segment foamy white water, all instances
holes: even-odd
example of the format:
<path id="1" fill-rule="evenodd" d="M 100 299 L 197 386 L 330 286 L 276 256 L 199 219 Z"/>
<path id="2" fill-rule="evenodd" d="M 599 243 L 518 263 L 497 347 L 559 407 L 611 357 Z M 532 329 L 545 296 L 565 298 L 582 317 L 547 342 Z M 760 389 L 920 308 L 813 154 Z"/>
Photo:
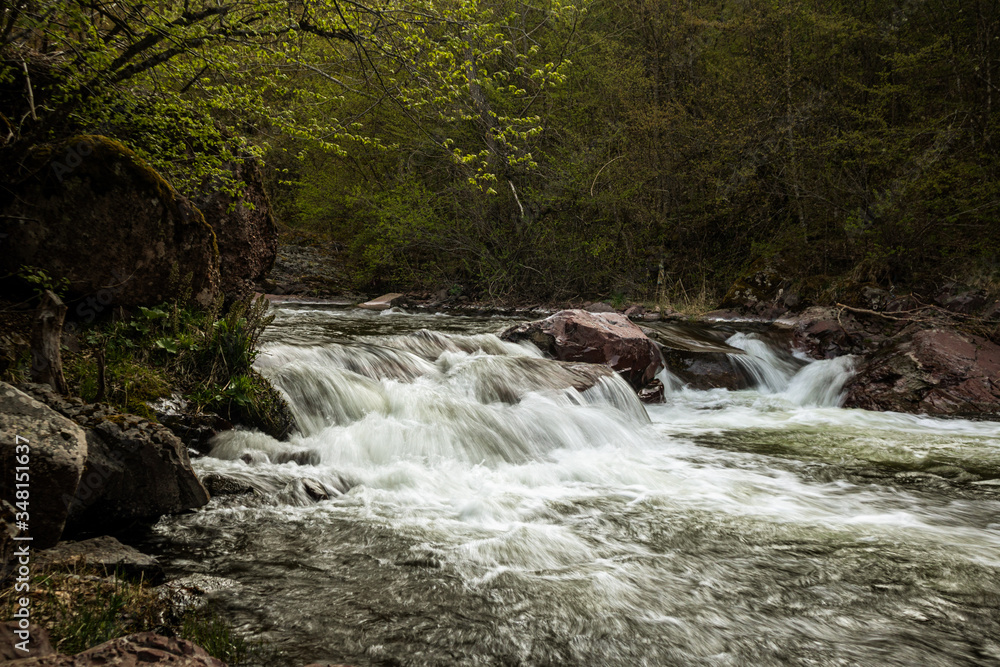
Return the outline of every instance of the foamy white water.
<path id="1" fill-rule="evenodd" d="M 843 386 L 853 370 L 850 358 L 805 363 L 751 334 L 737 334 L 726 341 L 747 353 L 734 356 L 760 385 L 742 392 L 686 390 L 666 370 L 661 378 L 669 390 L 666 404 L 643 407 L 620 378 L 544 360 L 533 348 L 503 343 L 493 335 L 503 321 L 282 308 L 259 366 L 288 396 L 302 431 L 283 444 L 258 433 L 225 433 L 197 468 L 238 478 L 261 490 L 259 495 L 215 499 L 205 511 L 161 521 L 158 540 L 173 568 L 235 578 L 243 586 L 220 597 L 225 613 L 276 647 L 280 665 L 322 660 L 355 664 L 498 665 L 986 664 L 1000 660 L 1000 600 L 1000 440 L 996 424 L 839 409 Z M 315 504 L 304 488 L 316 481 L 335 497 Z"/>

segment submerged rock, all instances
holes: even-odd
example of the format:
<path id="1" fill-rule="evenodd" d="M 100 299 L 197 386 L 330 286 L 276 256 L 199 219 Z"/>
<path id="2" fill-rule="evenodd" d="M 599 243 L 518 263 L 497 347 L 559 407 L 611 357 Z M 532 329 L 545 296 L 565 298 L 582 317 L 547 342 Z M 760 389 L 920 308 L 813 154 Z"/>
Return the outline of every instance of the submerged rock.
<path id="1" fill-rule="evenodd" d="M 642 330 L 623 315 L 615 313 L 591 313 L 581 310 L 563 310 L 547 318 L 514 326 L 501 333 L 500 339 L 516 342 L 528 339 L 546 354 L 562 361 L 582 362 L 605 365 L 615 371 L 635 389 L 639 390 L 649 384 L 662 366 L 661 356 L 655 344 Z"/>
<path id="2" fill-rule="evenodd" d="M 847 384 L 847 395 L 844 406 L 875 410 L 946 415 L 1000 414 L 1000 346 L 984 338 L 950 329 L 937 328 L 919 331 L 896 341 L 871 357 Z"/>
<path id="3" fill-rule="evenodd" d="M 85 471 L 88 449 L 86 434 L 80 426 L 43 403 L 5 383 L 0 382 L 0 473 L 3 481 L 4 499 L 17 506 L 15 491 L 16 473 L 27 474 L 26 481 L 30 483 L 29 534 L 33 539 L 32 548 L 39 549 L 55 546 L 62 534 L 69 515 L 69 504 L 63 499 L 72 498 Z"/>

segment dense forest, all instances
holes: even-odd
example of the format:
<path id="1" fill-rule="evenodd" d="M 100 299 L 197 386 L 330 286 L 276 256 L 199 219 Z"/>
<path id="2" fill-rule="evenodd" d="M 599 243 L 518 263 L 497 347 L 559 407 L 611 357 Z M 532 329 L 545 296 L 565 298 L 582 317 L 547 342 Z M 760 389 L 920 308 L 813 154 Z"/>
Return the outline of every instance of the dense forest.
<path id="1" fill-rule="evenodd" d="M 861 283 L 913 287 L 953 280 L 988 289 L 997 285 L 1000 199 L 1000 3 L 994 1 L 662 0 L 514 2 L 510 0 L 380 1 L 227 0 L 220 2 L 61 0 L 4 0 L 0 29 L 4 169 L 37 143 L 84 132 L 117 138 L 157 168 L 188 196 L 228 173 L 221 167 L 233 161 L 261 159 L 277 217 L 285 226 L 311 231 L 342 252 L 357 288 L 457 289 L 486 299 L 627 295 L 631 298 L 718 296 L 753 265 L 768 261 L 806 288 L 833 291 Z"/>

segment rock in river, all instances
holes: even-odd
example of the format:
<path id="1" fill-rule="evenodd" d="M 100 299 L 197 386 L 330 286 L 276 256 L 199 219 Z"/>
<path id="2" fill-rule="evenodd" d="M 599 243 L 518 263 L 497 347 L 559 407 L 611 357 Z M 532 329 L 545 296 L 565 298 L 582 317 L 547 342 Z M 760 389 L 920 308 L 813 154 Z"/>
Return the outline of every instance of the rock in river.
<path id="1" fill-rule="evenodd" d="M 944 327 L 919 331 L 891 344 L 873 356 L 848 383 L 845 406 L 875 410 L 942 415 L 1000 414 L 1000 346 L 980 337 Z"/>
<path id="2" fill-rule="evenodd" d="M 625 316 L 617 313 L 592 313 L 581 310 L 563 310 L 543 320 L 528 322 L 509 328 L 500 335 L 502 339 L 515 342 L 529 339 L 546 354 L 559 360 L 602 364 L 614 370 L 636 390 L 648 385 L 662 366 L 661 355 L 654 342 Z"/>

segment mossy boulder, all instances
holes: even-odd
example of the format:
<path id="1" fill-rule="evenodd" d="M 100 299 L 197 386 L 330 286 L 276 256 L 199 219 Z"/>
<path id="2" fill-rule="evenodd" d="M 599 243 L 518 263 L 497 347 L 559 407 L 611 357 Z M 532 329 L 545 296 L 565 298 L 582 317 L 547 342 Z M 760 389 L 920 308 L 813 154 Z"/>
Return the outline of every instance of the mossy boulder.
<path id="1" fill-rule="evenodd" d="M 249 161 L 239 164 L 226 165 L 238 194 L 234 194 L 220 184 L 206 184 L 201 195 L 195 196 L 193 200 L 216 234 L 220 256 L 220 287 L 229 299 L 241 299 L 252 295 L 256 283 L 263 280 L 274 264 L 278 246 L 278 234 L 269 199 L 264 187 L 262 174 L 256 162 Z"/>
<path id="2" fill-rule="evenodd" d="M 208 306 L 219 293 L 219 254 L 214 231 L 196 207 L 177 193 L 164 178 L 124 145 L 102 136 L 82 135 L 65 141 L 34 147 L 0 193 L 0 234 L 8 234 L 0 260 L 0 273 L 16 273 L 25 266 L 38 267 L 54 278 L 67 278 L 71 293 L 96 297 L 88 307 L 88 313 L 108 307 L 154 305 L 188 294 L 197 303 Z"/>

